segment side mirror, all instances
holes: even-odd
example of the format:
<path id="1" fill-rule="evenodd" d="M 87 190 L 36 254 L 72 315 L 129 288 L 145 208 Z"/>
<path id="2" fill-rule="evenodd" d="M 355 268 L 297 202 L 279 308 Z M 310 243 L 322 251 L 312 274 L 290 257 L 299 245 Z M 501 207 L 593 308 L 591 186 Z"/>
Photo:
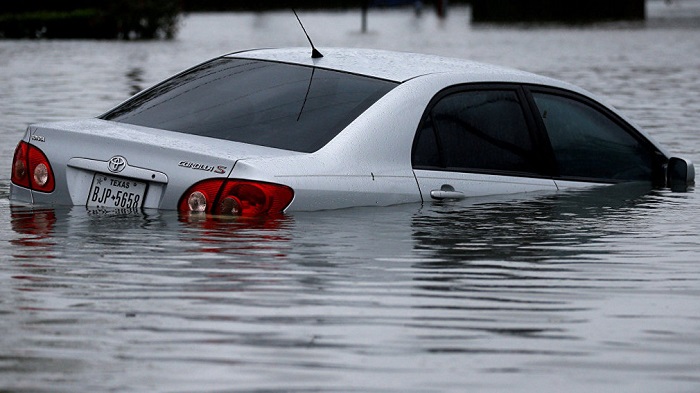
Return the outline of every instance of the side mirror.
<path id="1" fill-rule="evenodd" d="M 695 172 L 693 163 L 687 159 L 677 157 L 673 157 L 669 159 L 667 166 L 667 184 L 671 189 L 673 191 L 686 191 L 695 184 Z"/>

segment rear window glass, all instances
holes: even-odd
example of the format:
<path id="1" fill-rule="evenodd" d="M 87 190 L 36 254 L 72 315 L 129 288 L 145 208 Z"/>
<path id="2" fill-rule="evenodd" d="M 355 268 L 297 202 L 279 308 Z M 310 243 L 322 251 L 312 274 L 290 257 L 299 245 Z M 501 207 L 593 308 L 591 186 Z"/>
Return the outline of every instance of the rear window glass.
<path id="1" fill-rule="evenodd" d="M 168 80 L 131 99 L 104 115 L 102 119 L 191 134 L 301 152 L 312 152 L 320 149 L 370 106 L 394 87 L 397 83 L 346 73 L 304 66 L 258 60 L 219 58 L 201 65 Z"/>

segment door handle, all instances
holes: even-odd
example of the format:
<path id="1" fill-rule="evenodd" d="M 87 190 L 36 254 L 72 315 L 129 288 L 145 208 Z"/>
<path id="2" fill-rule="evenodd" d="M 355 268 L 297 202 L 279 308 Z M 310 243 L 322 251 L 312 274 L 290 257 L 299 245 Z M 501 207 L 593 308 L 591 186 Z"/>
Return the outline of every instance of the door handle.
<path id="1" fill-rule="evenodd" d="M 431 190 L 430 193 L 431 198 L 438 200 L 453 199 L 457 200 L 466 198 L 466 195 L 463 193 L 455 190 L 453 186 L 446 184 L 442 185 L 440 190 Z"/>

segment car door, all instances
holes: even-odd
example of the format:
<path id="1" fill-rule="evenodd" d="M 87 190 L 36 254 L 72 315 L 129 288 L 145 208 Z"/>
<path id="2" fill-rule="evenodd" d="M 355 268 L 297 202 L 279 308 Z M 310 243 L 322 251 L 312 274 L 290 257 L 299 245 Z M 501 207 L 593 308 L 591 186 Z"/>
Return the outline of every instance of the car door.
<path id="1" fill-rule="evenodd" d="M 539 136 L 533 116 L 527 108 L 524 90 L 517 85 L 503 84 L 467 85 L 450 88 L 439 93 L 428 106 L 417 131 L 412 152 L 412 164 L 423 200 L 459 199 L 467 197 L 518 193 L 557 189 L 551 175 L 551 153 L 548 149 L 549 144 Z"/>

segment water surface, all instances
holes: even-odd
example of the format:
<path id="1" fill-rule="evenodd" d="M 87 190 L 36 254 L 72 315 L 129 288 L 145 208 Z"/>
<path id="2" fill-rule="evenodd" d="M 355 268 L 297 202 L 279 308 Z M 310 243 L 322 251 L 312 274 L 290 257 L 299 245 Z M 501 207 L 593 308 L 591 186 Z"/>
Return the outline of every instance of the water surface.
<path id="1" fill-rule="evenodd" d="M 535 391 L 694 392 L 700 390 L 700 225 L 696 192 L 680 193 L 628 185 L 574 192 L 475 199 L 459 202 L 293 214 L 271 220 L 195 221 L 171 212 L 150 211 L 133 215 L 92 214 L 84 208 L 22 207 L 8 203 L 9 174 L 0 180 L 0 286 L 0 391 L 203 391 L 392 392 Z M 301 15 L 318 46 L 358 46 L 442 54 L 511 66 L 571 81 L 604 97 L 671 150 L 700 163 L 700 47 L 698 2 L 677 0 L 670 4 L 649 2 L 650 20 L 642 24 L 610 24 L 582 27 L 542 26 L 473 26 L 469 21 L 469 8 L 453 8 L 445 21 L 427 12 L 417 19 L 410 11 L 371 11 L 368 34 L 360 34 L 360 12 L 306 12 Z M 4 70 L 0 97 L 0 173 L 8 174 L 12 152 L 27 123 L 98 115 L 139 90 L 182 69 L 219 54 L 251 47 L 305 45 L 305 38 L 289 13 L 196 14 L 185 17 L 179 38 L 172 42 L 52 41 L 0 41 L 0 66 Z"/>

